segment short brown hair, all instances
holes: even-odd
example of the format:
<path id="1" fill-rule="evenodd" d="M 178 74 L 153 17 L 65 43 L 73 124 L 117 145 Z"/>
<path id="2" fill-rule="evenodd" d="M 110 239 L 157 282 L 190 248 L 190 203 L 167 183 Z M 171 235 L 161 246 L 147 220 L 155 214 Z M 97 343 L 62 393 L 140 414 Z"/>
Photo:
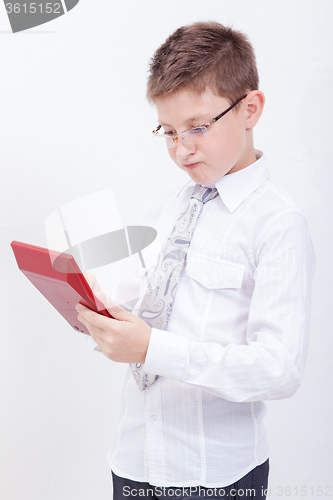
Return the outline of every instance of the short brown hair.
<path id="1" fill-rule="evenodd" d="M 251 90 L 258 90 L 259 80 L 254 51 L 252 45 L 244 34 L 215 22 L 199 22 L 179 28 L 158 48 L 150 62 L 147 92 L 147 97 L 150 102 L 155 102 L 160 98 L 174 93 L 182 89 L 186 88 L 200 94 L 209 86 L 217 95 L 227 98 L 232 103 Z"/>

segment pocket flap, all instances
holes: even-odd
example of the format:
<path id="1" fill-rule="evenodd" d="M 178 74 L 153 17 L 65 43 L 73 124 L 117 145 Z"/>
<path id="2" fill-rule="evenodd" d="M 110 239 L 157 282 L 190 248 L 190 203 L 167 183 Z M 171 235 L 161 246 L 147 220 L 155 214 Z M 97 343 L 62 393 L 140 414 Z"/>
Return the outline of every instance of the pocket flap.
<path id="1" fill-rule="evenodd" d="M 187 262 L 186 271 L 189 277 L 190 277 L 197 281 L 204 286 L 209 289 L 234 288 L 240 288 L 242 284 L 245 268 L 243 264 L 217 259 L 210 258 L 205 256 L 192 255 L 190 259 Z"/>

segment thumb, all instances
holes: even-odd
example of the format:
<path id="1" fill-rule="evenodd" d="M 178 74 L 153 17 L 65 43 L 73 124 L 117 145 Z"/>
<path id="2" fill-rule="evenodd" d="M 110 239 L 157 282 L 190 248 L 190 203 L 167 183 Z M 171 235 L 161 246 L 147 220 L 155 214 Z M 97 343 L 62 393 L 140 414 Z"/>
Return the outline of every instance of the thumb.
<path id="1" fill-rule="evenodd" d="M 133 315 L 131 313 L 123 309 L 119 306 L 118 305 L 114 305 L 113 307 L 108 308 L 109 313 L 116 319 L 118 320 L 125 321 L 130 321 L 130 317 Z"/>

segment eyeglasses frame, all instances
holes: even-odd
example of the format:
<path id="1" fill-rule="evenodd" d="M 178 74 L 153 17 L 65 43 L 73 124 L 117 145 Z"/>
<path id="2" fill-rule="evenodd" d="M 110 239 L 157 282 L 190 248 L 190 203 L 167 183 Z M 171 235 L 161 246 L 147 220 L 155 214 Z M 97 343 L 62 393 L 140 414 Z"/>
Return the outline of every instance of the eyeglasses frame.
<path id="1" fill-rule="evenodd" d="M 205 124 L 194 127 L 174 136 L 175 137 L 169 136 L 165 136 L 165 138 L 169 138 L 173 140 L 173 145 L 170 149 L 176 145 L 179 137 L 186 143 L 182 137 L 181 136 L 187 132 L 194 129 L 199 128 L 206 128 L 206 130 L 209 125 L 210 126 L 216 122 L 226 114 L 244 99 L 246 98 L 248 94 L 246 94 L 240 98 L 228 108 L 209 122 Z M 164 137 L 164 135 L 159 135 L 158 132 L 161 128 L 163 126 L 159 124 L 152 132 L 153 135 L 160 137 Z"/>

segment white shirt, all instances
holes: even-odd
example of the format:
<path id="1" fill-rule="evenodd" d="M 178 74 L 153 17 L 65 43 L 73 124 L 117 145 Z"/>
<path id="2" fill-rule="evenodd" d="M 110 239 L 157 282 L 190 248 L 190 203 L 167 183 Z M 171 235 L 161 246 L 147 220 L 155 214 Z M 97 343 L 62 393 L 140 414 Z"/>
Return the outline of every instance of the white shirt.
<path id="1" fill-rule="evenodd" d="M 270 180 L 264 156 L 257 161 L 244 169 L 225 176 L 215 183 L 220 196 L 205 204 L 195 229 L 177 291 L 167 332 L 153 328 L 144 370 L 160 375 L 158 379 L 147 391 L 140 392 L 129 369 L 126 377 L 117 438 L 108 455 L 109 466 L 119 476 L 160 486 L 191 486 L 220 487 L 232 484 L 270 456 L 263 419 L 266 413 L 265 400 L 291 397 L 300 385 L 305 365 L 308 345 L 311 289 L 316 263 L 316 259 L 305 217 L 287 193 Z M 195 184 L 190 180 L 165 207 L 157 229 L 162 245 L 167 239 L 178 217 L 191 195 Z M 142 287 L 141 296 L 134 311 L 138 311 L 146 287 Z"/>

